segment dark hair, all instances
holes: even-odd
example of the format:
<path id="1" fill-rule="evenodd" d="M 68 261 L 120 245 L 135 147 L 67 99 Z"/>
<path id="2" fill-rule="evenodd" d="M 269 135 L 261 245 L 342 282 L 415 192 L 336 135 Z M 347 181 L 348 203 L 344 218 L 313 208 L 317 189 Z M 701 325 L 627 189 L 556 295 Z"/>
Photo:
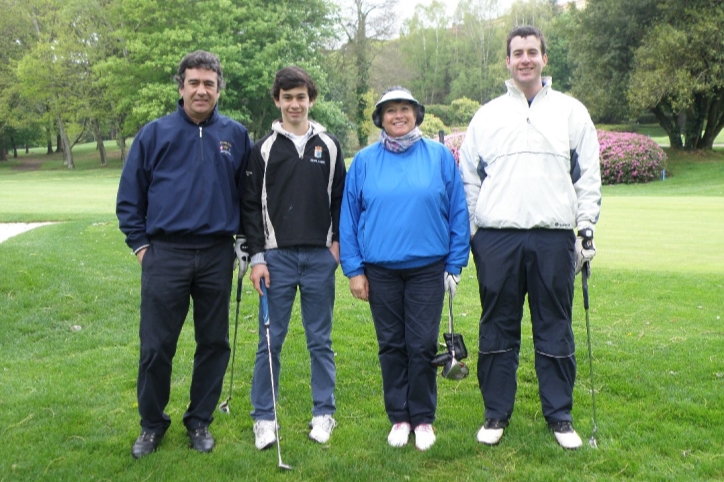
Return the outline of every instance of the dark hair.
<path id="1" fill-rule="evenodd" d="M 280 70 L 276 73 L 274 82 L 271 88 L 270 93 L 275 100 L 279 100 L 280 90 L 290 90 L 299 87 L 306 86 L 308 95 L 310 101 L 314 101 L 318 95 L 318 91 L 316 86 L 310 75 L 302 68 L 295 66 L 288 66 Z"/>
<path id="2" fill-rule="evenodd" d="M 546 54 L 546 42 L 542 32 L 538 28 L 531 26 L 520 26 L 514 28 L 510 33 L 507 38 L 507 57 L 510 57 L 511 52 L 510 49 L 511 40 L 515 37 L 520 37 L 525 38 L 529 36 L 533 36 L 537 38 L 540 42 L 541 46 L 541 55 Z"/>
<path id="3" fill-rule="evenodd" d="M 183 88 L 185 79 L 185 74 L 187 69 L 203 69 L 215 71 L 218 79 L 217 82 L 219 91 L 225 87 L 225 82 L 223 76 L 223 71 L 219 60 L 217 56 L 207 51 L 198 50 L 186 55 L 181 61 L 178 66 L 177 73 L 173 78 L 177 83 L 179 88 Z"/>

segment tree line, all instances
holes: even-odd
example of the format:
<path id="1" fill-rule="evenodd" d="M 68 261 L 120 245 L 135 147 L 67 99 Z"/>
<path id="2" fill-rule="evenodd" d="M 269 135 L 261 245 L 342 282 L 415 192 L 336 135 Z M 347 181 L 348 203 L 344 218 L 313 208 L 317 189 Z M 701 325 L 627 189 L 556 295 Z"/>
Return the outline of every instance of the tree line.
<path id="1" fill-rule="evenodd" d="M 103 139 L 116 138 L 125 156 L 126 142 L 143 124 L 173 110 L 178 95 L 172 77 L 182 55 L 199 48 L 219 55 L 228 84 L 220 100 L 220 111 L 245 124 L 255 139 L 263 136 L 278 113 L 268 93 L 275 71 L 292 63 L 307 69 L 319 83 L 321 95 L 310 114 L 340 138 L 348 152 L 367 144 L 375 132 L 369 115 L 382 90 L 393 85 L 406 85 L 425 105 L 449 105 L 457 99 L 472 99 L 480 105 L 504 92 L 506 35 L 514 25 L 533 24 L 546 33 L 549 63 L 543 75 L 552 75 L 554 87 L 582 99 L 596 122 L 625 122 L 648 116 L 665 128 L 673 148 L 709 149 L 724 126 L 724 7 L 720 0 L 589 0 L 581 10 L 549 0 L 519 0 L 502 13 L 496 0 L 460 0 L 450 16 L 443 1 L 416 7 L 411 17 L 400 25 L 395 13 L 395 0 L 79 0 L 0 0 L 0 153 L 26 145 L 56 145 L 68 167 L 73 167 L 72 146 L 81 139 L 95 138 L 104 164 Z"/>

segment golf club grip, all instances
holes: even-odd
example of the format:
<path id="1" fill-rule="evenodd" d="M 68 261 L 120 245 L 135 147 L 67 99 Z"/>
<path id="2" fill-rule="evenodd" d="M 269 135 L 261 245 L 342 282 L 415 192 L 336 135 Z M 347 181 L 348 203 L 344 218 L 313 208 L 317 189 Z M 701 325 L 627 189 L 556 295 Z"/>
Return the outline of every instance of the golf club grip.
<path id="1" fill-rule="evenodd" d="M 243 278 L 238 276 L 237 281 L 237 283 L 236 300 L 238 304 L 241 300 L 242 286 L 242 282 Z"/>
<path id="2" fill-rule="evenodd" d="M 589 308 L 588 280 L 589 273 L 588 268 L 588 263 L 585 263 L 582 270 L 581 269 L 582 287 L 583 294 L 584 308 L 586 310 L 590 309 Z"/>
<path id="3" fill-rule="evenodd" d="M 265 284 L 265 280 L 262 278 L 260 281 L 260 286 L 262 293 L 260 297 L 260 309 L 262 316 L 265 327 L 269 325 L 268 301 L 267 296 L 267 289 Z"/>

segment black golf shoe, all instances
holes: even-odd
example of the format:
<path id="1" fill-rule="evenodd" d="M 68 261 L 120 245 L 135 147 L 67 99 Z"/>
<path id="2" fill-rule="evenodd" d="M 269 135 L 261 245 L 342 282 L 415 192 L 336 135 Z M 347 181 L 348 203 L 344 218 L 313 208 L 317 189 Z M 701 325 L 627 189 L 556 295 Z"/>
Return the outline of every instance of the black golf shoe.
<path id="1" fill-rule="evenodd" d="M 163 434 L 158 434 L 144 431 L 143 430 L 132 447 L 132 456 L 137 459 L 147 455 L 155 451 L 163 438 Z"/>
<path id="2" fill-rule="evenodd" d="M 200 427 L 193 430 L 188 430 L 188 434 L 190 439 L 190 447 L 199 452 L 204 453 L 209 452 L 213 449 L 215 442 L 207 427 Z"/>

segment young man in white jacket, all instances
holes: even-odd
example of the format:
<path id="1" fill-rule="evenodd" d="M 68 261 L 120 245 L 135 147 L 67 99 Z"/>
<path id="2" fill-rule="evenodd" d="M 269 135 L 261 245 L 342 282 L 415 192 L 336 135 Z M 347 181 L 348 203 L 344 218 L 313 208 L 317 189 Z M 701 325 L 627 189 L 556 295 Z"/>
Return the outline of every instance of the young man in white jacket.
<path id="1" fill-rule="evenodd" d="M 600 210 L 601 187 L 597 133 L 586 108 L 578 101 L 551 88 L 551 77 L 541 77 L 547 61 L 544 35 L 535 27 L 517 27 L 508 35 L 506 64 L 512 76 L 506 83 L 508 92 L 484 105 L 471 120 L 461 151 L 460 164 L 471 223 L 471 246 L 476 266 L 482 310 L 479 334 L 478 378 L 485 408 L 485 421 L 477 435 L 478 442 L 489 445 L 498 444 L 513 414 L 524 302 L 527 293 L 531 315 L 535 354 L 535 365 L 543 414 L 557 441 L 563 448 L 574 449 L 583 445 L 572 424 L 573 389 L 576 373 L 575 348 L 572 326 L 572 309 L 575 275 L 594 257 L 593 234 Z"/>

